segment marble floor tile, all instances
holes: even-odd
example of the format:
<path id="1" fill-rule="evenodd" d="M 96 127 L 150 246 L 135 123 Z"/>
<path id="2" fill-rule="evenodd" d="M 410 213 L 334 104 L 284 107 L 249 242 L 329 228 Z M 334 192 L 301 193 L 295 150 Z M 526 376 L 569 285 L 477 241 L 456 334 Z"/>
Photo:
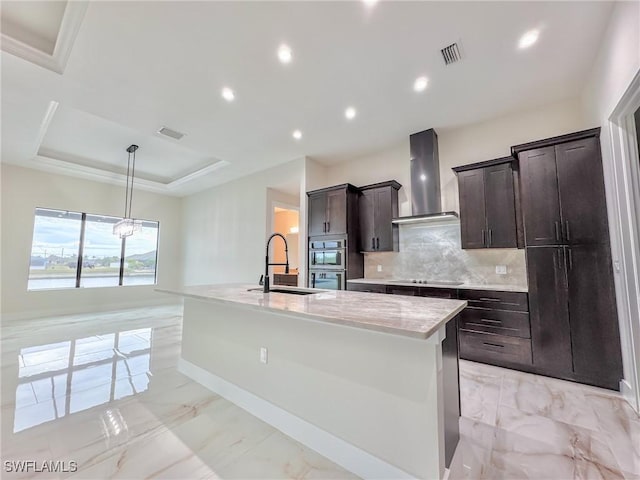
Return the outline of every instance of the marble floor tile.
<path id="1" fill-rule="evenodd" d="M 470 480 L 482 478 L 486 473 L 487 466 L 489 462 L 494 440 L 495 432 L 495 427 L 486 424 L 463 416 L 460 420 L 460 440 L 452 461 L 449 474 L 449 480 Z"/>
<path id="2" fill-rule="evenodd" d="M 579 425 L 585 428 L 595 429 L 598 421 L 592 408 L 586 401 L 584 394 L 579 389 L 571 388 L 563 388 L 557 382 L 548 382 L 541 377 L 520 375 L 519 376 L 507 375 L 503 380 L 503 387 L 500 400 L 501 405 L 517 409 L 523 412 L 540 415 L 571 424 Z"/>
<path id="3" fill-rule="evenodd" d="M 471 374 L 463 370 L 460 373 L 460 382 L 461 412 L 462 416 L 490 425 L 495 425 L 496 417 L 500 396 L 502 381 L 502 377 L 482 374 L 479 373 Z"/>
<path id="4" fill-rule="evenodd" d="M 616 479 L 639 478 L 640 444 L 638 416 L 624 400 L 615 392 L 579 384 L 467 361 L 460 361 L 461 377 L 472 377 L 476 383 L 486 382 L 491 386 L 495 385 L 495 378 L 502 378 L 499 404 L 494 425 L 485 424 L 483 429 L 476 418 L 461 418 L 460 425 L 461 440 L 476 446 L 481 442 L 488 445 L 487 438 L 492 437 L 489 456 L 482 466 L 472 465 L 473 469 L 461 467 L 460 462 L 452 466 L 450 478 L 563 480 L 568 479 Z M 473 395 L 461 395 L 462 413 L 479 411 L 484 400 Z M 465 406 L 464 402 L 472 402 L 476 405 Z"/>
<path id="5" fill-rule="evenodd" d="M 78 461 L 77 473 L 3 473 L 2 478 L 70 478 L 74 479 L 137 478 L 210 479 L 239 478 L 351 479 L 355 476 L 178 372 L 182 333 L 181 306 L 165 306 L 94 314 L 61 316 L 1 325 L 1 454 L 3 461 L 31 460 Z M 640 417 L 614 392 L 472 362 L 460 361 L 461 397 L 460 442 L 449 472 L 450 480 L 591 479 L 640 479 Z"/>
<path id="6" fill-rule="evenodd" d="M 36 319 L 29 325 L 22 321 L 2 326 L 2 459 L 11 461 L 34 459 L 78 462 L 78 471 L 52 474 L 3 472 L 2 478 L 72 478 L 77 479 L 136 478 L 220 479 L 219 470 L 229 464 L 229 476 L 246 477 L 256 476 L 261 464 L 275 475 L 291 473 L 291 478 L 356 478 L 349 473 L 298 443 L 282 435 L 259 447 L 276 433 L 275 429 L 180 373 L 177 369 L 181 346 L 181 309 L 174 307 L 155 307 L 97 314 Z"/>
<path id="7" fill-rule="evenodd" d="M 631 474 L 640 475 L 640 418 L 623 399 L 593 394 L 586 394 L 586 398 L 593 407 L 599 420 L 598 430 L 613 452 L 622 470 Z"/>
<path id="8" fill-rule="evenodd" d="M 275 432 L 249 452 L 235 461 L 220 468 L 219 473 L 222 478 L 235 479 L 279 479 L 283 478 L 298 479 L 353 479 L 358 478 L 320 455 L 279 432 Z"/>

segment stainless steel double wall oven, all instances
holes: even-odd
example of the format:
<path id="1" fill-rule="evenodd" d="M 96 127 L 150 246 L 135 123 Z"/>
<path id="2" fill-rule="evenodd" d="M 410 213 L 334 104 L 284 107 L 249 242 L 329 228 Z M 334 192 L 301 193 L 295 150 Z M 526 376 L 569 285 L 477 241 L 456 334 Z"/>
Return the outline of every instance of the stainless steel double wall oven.
<path id="1" fill-rule="evenodd" d="M 308 262 L 309 270 L 309 287 L 336 290 L 342 290 L 346 289 L 347 247 L 347 238 L 343 236 L 337 236 L 333 238 L 325 237 L 321 239 L 310 239 L 309 244 L 309 258 Z"/>

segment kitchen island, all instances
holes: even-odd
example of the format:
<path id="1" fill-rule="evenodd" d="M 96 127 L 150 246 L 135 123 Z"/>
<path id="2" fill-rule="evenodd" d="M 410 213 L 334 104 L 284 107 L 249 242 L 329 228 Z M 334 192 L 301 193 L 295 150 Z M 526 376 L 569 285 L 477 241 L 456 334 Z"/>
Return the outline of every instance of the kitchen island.
<path id="1" fill-rule="evenodd" d="M 184 296 L 184 314 L 181 371 L 219 394 L 361 477 L 370 478 L 442 478 L 456 444 L 459 409 L 456 326 L 457 315 L 466 305 L 465 301 L 431 298 L 393 296 L 347 291 L 322 291 L 308 295 L 272 292 L 266 294 L 248 285 L 189 286 L 177 291 L 158 290 Z"/>

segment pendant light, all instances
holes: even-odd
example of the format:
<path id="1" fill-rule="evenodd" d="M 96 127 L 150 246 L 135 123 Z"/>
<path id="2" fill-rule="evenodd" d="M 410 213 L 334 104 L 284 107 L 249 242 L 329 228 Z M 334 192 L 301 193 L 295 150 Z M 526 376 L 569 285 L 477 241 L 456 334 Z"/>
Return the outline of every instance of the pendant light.
<path id="1" fill-rule="evenodd" d="M 131 236 L 136 231 L 140 231 L 142 226 L 142 221 L 133 219 L 131 216 L 131 211 L 135 170 L 135 162 L 136 150 L 140 147 L 132 144 L 126 150 L 128 153 L 127 174 L 127 178 L 125 202 L 124 218 L 115 224 L 113 228 L 113 234 L 123 238 Z"/>

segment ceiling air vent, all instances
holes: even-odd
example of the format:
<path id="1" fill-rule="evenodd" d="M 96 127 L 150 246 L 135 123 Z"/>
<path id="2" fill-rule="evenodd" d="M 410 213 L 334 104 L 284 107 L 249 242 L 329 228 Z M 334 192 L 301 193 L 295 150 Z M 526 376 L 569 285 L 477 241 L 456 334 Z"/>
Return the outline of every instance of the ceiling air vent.
<path id="1" fill-rule="evenodd" d="M 185 134 L 179 132 L 166 127 L 162 127 L 156 132 L 162 135 L 170 137 L 176 140 L 180 140 Z"/>
<path id="2" fill-rule="evenodd" d="M 454 43 L 440 50 L 443 57 L 445 64 L 449 65 L 458 61 L 461 60 L 461 56 L 459 47 L 457 43 Z"/>

